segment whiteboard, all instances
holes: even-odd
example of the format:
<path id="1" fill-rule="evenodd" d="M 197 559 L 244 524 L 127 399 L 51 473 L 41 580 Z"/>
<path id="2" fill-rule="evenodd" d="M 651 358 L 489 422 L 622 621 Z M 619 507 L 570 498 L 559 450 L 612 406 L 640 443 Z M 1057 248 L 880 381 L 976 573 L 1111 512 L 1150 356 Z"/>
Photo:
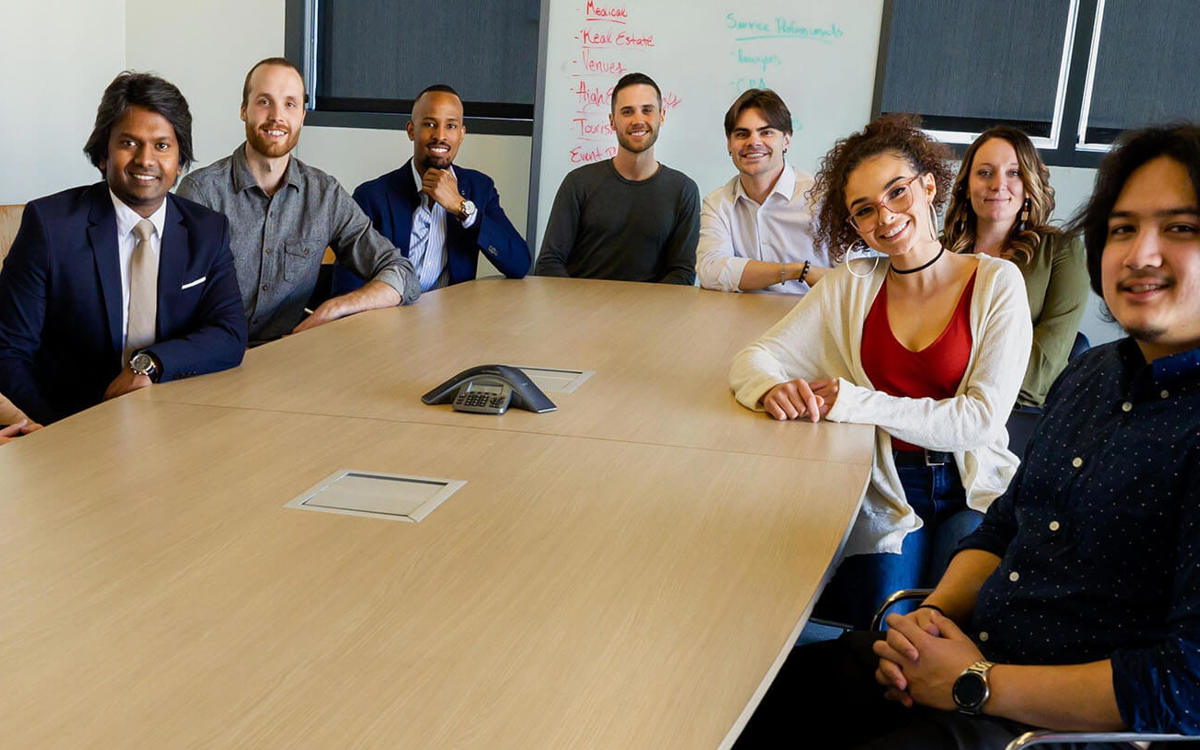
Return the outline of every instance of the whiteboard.
<path id="1" fill-rule="evenodd" d="M 739 93 L 751 88 L 771 88 L 780 94 L 792 112 L 794 133 L 787 158 L 796 168 L 812 173 L 833 142 L 866 125 L 871 111 L 883 0 L 762 0 L 753 3 L 706 0 L 543 0 L 539 72 L 531 178 L 529 243 L 539 253 L 540 242 L 558 186 L 569 170 L 616 154 L 616 140 L 608 126 L 611 88 L 625 72 L 644 72 L 662 88 L 665 119 L 655 148 L 658 161 L 688 174 L 697 183 L 702 198 L 736 174 L 727 150 L 722 118 Z"/>

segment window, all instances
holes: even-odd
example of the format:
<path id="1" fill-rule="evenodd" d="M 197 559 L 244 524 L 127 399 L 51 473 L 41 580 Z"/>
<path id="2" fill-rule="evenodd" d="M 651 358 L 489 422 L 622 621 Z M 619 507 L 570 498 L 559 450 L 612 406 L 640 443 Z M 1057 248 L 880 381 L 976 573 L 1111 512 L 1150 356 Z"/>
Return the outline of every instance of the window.
<path id="1" fill-rule="evenodd" d="M 528 134 L 532 132 L 540 15 L 538 0 L 490 0 L 486 4 L 465 0 L 442 0 L 436 3 L 397 2 L 393 0 L 288 0 L 287 54 L 304 69 L 310 92 L 309 124 L 404 128 L 416 94 L 430 84 L 443 83 L 453 86 L 463 97 L 468 127 L 477 132 Z"/>
<path id="2" fill-rule="evenodd" d="M 1190 0 L 1040 0 L 1036 2 L 992 3 L 979 0 L 885 0 L 873 113 L 912 112 L 922 116 L 927 132 L 945 142 L 966 145 L 991 124 L 1010 124 L 1027 131 L 1049 165 L 1095 166 L 1122 130 L 1171 119 L 1200 119 L 1200 78 L 1195 61 L 1194 30 L 1200 22 L 1200 3 Z"/>

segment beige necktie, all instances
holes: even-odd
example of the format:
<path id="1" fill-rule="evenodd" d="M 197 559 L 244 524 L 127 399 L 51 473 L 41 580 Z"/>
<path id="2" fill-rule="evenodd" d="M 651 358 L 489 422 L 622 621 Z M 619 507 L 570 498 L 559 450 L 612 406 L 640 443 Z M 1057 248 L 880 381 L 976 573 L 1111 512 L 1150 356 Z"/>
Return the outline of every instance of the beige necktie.
<path id="1" fill-rule="evenodd" d="M 131 258 L 128 320 L 123 364 L 127 364 L 132 353 L 154 343 L 156 332 L 158 259 L 151 246 L 150 238 L 155 226 L 147 219 L 142 219 L 132 230 L 137 240 Z"/>

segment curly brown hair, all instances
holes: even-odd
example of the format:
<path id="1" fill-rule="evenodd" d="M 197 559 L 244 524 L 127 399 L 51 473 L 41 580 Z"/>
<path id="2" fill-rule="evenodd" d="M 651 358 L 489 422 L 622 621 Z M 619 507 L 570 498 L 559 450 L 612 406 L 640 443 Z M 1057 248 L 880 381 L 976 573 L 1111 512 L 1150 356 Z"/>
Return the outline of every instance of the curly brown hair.
<path id="1" fill-rule="evenodd" d="M 959 173 L 953 184 L 950 203 L 945 220 L 944 245 L 953 252 L 973 252 L 977 232 L 976 217 L 969 197 L 969 178 L 975 156 L 984 143 L 998 137 L 1012 145 L 1017 157 L 1019 171 L 1029 208 L 1029 215 L 1026 222 L 1015 221 L 1002 252 L 1003 257 L 1028 264 L 1045 236 L 1059 234 L 1059 230 L 1048 224 L 1055 205 L 1054 190 L 1049 183 L 1049 172 L 1029 137 L 1018 129 L 1008 126 L 996 126 L 983 132 L 966 150 Z"/>
<path id="2" fill-rule="evenodd" d="M 907 160 L 918 175 L 928 173 L 933 176 L 936 186 L 934 205 L 939 210 L 945 204 L 954 174 L 947 162 L 953 157 L 950 149 L 921 132 L 919 116 L 904 114 L 887 114 L 872 120 L 864 129 L 836 142 L 833 148 L 823 157 L 811 194 L 821 198 L 817 219 L 817 240 L 828 247 L 836 261 L 844 260 L 847 249 L 861 238 L 847 220 L 849 214 L 845 198 L 845 186 L 850 173 L 864 160 L 884 152 L 893 152 Z"/>

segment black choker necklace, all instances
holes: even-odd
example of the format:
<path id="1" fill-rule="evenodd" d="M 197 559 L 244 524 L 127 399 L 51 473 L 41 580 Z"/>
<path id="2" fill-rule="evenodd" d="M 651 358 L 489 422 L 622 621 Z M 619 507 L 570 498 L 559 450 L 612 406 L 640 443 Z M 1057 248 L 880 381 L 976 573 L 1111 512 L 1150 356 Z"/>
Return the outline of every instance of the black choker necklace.
<path id="1" fill-rule="evenodd" d="M 945 251 L 944 245 L 935 257 L 926 263 L 915 268 L 903 270 L 897 268 L 893 266 L 890 267 L 890 270 L 895 273 L 901 275 L 905 275 L 919 272 L 931 266 L 938 261 Z"/>

